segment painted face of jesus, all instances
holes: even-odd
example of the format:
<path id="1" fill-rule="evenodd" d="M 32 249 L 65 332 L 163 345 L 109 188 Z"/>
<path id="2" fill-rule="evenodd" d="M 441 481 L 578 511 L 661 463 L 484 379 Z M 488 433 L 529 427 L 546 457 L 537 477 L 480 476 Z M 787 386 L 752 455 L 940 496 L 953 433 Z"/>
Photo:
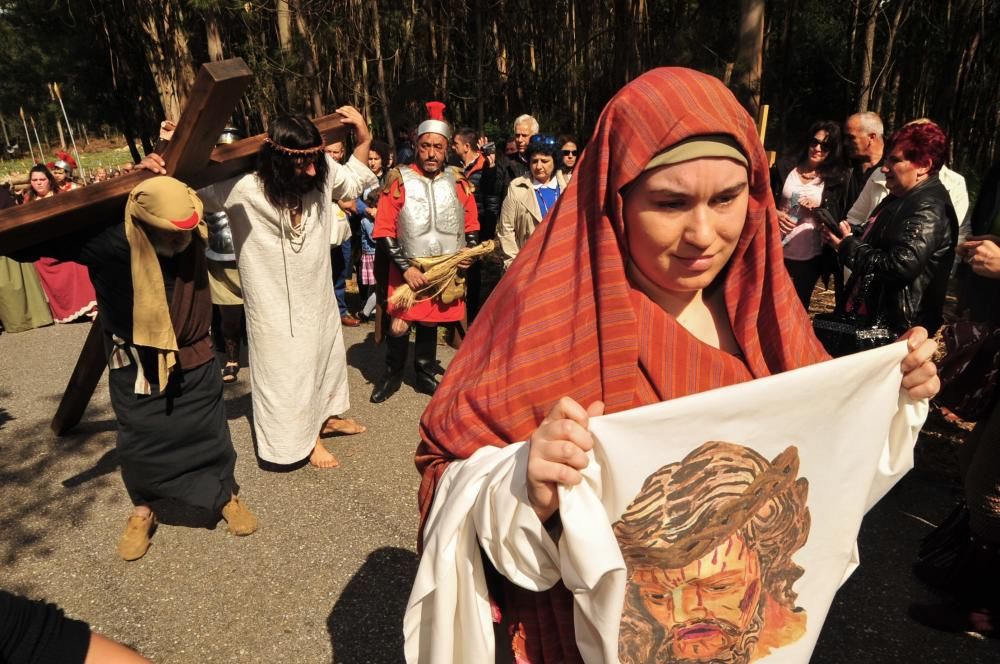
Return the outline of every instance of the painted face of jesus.
<path id="1" fill-rule="evenodd" d="M 737 533 L 709 552 L 681 569 L 641 568 L 633 572 L 630 582 L 638 588 L 639 597 L 648 614 L 664 629 L 664 639 L 657 651 L 657 662 L 690 662 L 723 661 L 735 663 L 749 661 L 753 644 L 746 643 L 747 637 L 755 635 L 760 628 L 761 578 L 759 559 Z"/>

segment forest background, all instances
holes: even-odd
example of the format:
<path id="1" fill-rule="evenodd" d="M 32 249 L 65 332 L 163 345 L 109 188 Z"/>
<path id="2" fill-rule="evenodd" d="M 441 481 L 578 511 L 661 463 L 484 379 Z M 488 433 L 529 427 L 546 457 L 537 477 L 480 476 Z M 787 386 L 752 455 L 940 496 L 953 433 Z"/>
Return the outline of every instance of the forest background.
<path id="1" fill-rule="evenodd" d="M 478 127 L 497 139 L 509 134 L 511 119 L 524 111 L 538 117 L 545 133 L 570 133 L 585 141 L 606 101 L 628 81 L 654 66 L 689 66 L 723 78 L 754 115 L 761 103 L 769 105 L 767 148 L 781 152 L 793 148 L 814 120 L 843 120 L 851 111 L 874 110 L 883 117 L 888 132 L 915 117 L 931 117 L 950 133 L 953 165 L 973 183 L 1000 155 L 1000 0 L 111 0 L 0 0 L 0 117 L 9 142 L 25 144 L 19 108 L 35 118 L 47 141 L 59 143 L 61 113 L 46 84 L 58 82 L 77 135 L 119 133 L 151 150 L 161 118 L 177 119 L 201 62 L 240 56 L 256 75 L 232 120 L 246 134 L 260 133 L 274 114 L 291 111 L 320 116 L 347 102 L 360 108 L 378 135 L 393 142 L 398 131 L 421 121 L 425 100 L 442 99 L 454 124 Z"/>

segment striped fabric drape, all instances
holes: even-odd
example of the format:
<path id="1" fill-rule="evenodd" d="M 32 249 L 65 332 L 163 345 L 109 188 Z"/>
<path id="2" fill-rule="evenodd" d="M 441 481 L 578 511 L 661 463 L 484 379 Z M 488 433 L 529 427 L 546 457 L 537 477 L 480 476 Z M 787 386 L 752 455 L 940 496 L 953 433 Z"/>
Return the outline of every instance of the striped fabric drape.
<path id="1" fill-rule="evenodd" d="M 482 446 L 502 446 L 527 439 L 557 399 L 567 395 L 584 405 L 602 399 L 609 413 L 776 373 L 827 359 L 784 269 L 766 158 L 751 118 L 718 79 L 679 67 L 652 70 L 624 87 L 606 106 L 569 186 L 546 221 L 537 229 L 477 318 L 420 422 L 421 441 L 415 459 L 422 478 L 419 499 L 422 526 L 432 502 L 437 482 L 451 460 L 466 458 Z M 630 287 L 625 271 L 627 226 L 622 216 L 622 193 L 654 155 L 688 137 L 721 134 L 733 136 L 750 160 L 750 197 L 747 220 L 735 252 L 722 275 L 729 318 L 743 355 L 736 358 L 699 342 L 658 306 Z M 579 662 L 573 636 L 571 597 L 561 585 L 546 593 L 531 593 L 506 583 L 501 610 L 513 628 L 518 662 Z"/>

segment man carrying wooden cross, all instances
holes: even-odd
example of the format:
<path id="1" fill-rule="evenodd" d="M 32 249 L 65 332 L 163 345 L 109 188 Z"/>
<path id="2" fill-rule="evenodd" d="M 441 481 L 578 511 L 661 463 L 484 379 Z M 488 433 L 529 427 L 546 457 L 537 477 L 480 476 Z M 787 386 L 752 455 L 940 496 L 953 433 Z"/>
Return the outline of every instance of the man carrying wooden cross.
<path id="1" fill-rule="evenodd" d="M 210 338 L 211 301 L 208 287 L 202 203 L 191 189 L 172 177 L 154 177 L 133 188 L 126 205 L 124 221 L 102 229 L 90 230 L 48 241 L 16 254 L 19 260 L 32 260 L 43 256 L 78 262 L 88 267 L 97 294 L 108 359 L 111 400 L 118 423 L 117 453 L 124 483 L 134 506 L 117 549 L 124 560 L 136 560 L 147 552 L 156 520 L 151 508 L 160 500 L 173 499 L 201 509 L 214 519 L 226 519 L 230 533 L 248 536 L 258 528 L 257 519 L 237 497 L 238 487 L 234 475 L 236 454 L 231 441 L 223 403 L 221 376 Z"/>

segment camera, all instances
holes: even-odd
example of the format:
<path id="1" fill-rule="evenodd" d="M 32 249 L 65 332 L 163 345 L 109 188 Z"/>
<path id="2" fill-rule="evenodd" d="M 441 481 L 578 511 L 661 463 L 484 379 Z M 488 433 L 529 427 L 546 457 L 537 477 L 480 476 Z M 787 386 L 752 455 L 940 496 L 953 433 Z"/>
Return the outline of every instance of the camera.
<path id="1" fill-rule="evenodd" d="M 485 156 L 491 155 L 495 153 L 495 142 L 490 142 L 483 145 L 480 149 L 481 154 Z"/>

